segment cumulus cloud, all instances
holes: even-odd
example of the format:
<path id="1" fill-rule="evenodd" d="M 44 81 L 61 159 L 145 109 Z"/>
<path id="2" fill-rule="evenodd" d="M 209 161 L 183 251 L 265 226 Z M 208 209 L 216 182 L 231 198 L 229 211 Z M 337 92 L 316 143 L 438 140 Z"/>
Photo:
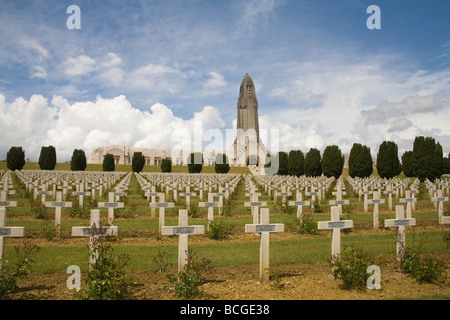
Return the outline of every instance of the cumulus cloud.
<path id="1" fill-rule="evenodd" d="M 57 151 L 58 161 L 69 161 L 74 149 L 82 149 L 86 151 L 87 155 L 96 148 L 110 144 L 121 144 L 133 147 L 156 148 L 172 148 L 179 144 L 179 139 L 173 134 L 177 130 L 183 134 L 183 139 L 190 138 L 192 145 L 195 134 L 201 137 L 206 129 L 223 127 L 224 123 L 218 110 L 211 106 L 206 106 L 200 111 L 195 113 L 191 119 L 183 119 L 177 116 L 165 105 L 158 103 L 153 105 L 147 110 L 141 110 L 133 107 L 123 94 L 109 100 L 98 96 L 95 101 L 77 102 L 71 104 L 63 96 L 54 96 L 50 103 L 43 96 L 35 95 L 28 101 L 23 98 L 17 98 L 11 103 L 6 102 L 4 96 L 0 94 L 0 134 L 2 138 L 0 145 L 1 158 L 5 158 L 7 152 L 11 146 L 22 146 L 25 150 L 26 156 L 33 161 L 37 161 L 42 146 L 53 145 Z"/>
<path id="2" fill-rule="evenodd" d="M 85 55 L 81 55 L 75 58 L 71 57 L 70 57 L 66 60 L 65 65 L 65 71 L 66 75 L 71 76 L 76 76 L 87 75 L 95 70 L 96 66 L 96 60 Z"/>
<path id="3" fill-rule="evenodd" d="M 220 74 L 216 72 L 211 72 L 207 74 L 210 76 L 210 77 L 206 83 L 205 82 L 205 87 L 208 88 L 212 88 L 221 87 L 225 85 L 226 85 L 226 81 L 225 81 L 223 76 Z"/>

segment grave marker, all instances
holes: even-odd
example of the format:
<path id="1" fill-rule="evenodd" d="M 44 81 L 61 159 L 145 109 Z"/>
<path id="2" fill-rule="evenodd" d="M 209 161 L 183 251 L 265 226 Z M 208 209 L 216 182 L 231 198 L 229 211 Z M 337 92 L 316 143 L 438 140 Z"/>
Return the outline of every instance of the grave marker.
<path id="1" fill-rule="evenodd" d="M 331 250 L 332 260 L 335 260 L 337 255 L 340 254 L 340 229 L 349 228 L 353 227 L 353 220 L 340 220 L 340 210 L 336 205 L 331 208 L 331 221 L 318 221 L 318 229 L 332 229 L 332 239 Z"/>
<path id="2" fill-rule="evenodd" d="M 200 202 L 198 203 L 199 207 L 207 207 L 208 209 L 208 214 L 207 218 L 208 222 L 207 226 L 209 231 L 209 226 L 210 224 L 213 220 L 214 207 L 222 207 L 222 203 L 221 201 L 217 202 L 214 202 L 214 196 L 218 195 L 214 193 L 208 193 L 208 202 Z"/>
<path id="3" fill-rule="evenodd" d="M 389 219 L 385 220 L 385 227 L 397 227 L 396 234 L 396 246 L 397 258 L 400 260 L 404 253 L 406 247 L 406 243 L 405 226 L 412 226 L 416 225 L 416 218 L 410 218 L 404 219 L 404 207 L 399 204 L 396 208 L 396 219 Z"/>
<path id="4" fill-rule="evenodd" d="M 98 203 L 98 207 L 103 208 L 108 208 L 108 224 L 112 226 L 114 219 L 114 209 L 117 208 L 124 208 L 124 203 L 122 202 L 114 202 L 114 197 L 116 193 L 114 192 L 109 192 L 108 196 L 109 194 L 108 202 L 100 202 Z"/>
<path id="5" fill-rule="evenodd" d="M 160 202 L 150 203 L 150 207 L 160 208 L 159 209 L 159 231 L 161 234 L 162 230 L 163 225 L 164 227 L 165 219 L 165 208 L 174 207 L 174 203 L 172 202 L 165 202 L 165 194 L 163 193 L 159 193 L 159 201 Z"/>
<path id="6" fill-rule="evenodd" d="M 61 191 L 57 192 L 56 193 L 56 201 L 54 202 L 45 202 L 45 207 L 51 207 L 55 208 L 55 222 L 56 234 L 59 238 L 60 234 L 61 218 L 61 208 L 64 207 L 72 207 L 72 202 L 66 202 L 62 201 L 63 194 Z"/>
<path id="7" fill-rule="evenodd" d="M 178 272 L 182 271 L 184 266 L 187 262 L 188 240 L 188 236 L 198 234 L 204 234 L 204 226 L 200 225 L 188 226 L 188 210 L 179 210 L 179 226 L 163 226 L 161 229 L 161 235 L 179 235 L 178 258 Z"/>
<path id="8" fill-rule="evenodd" d="M 260 277 L 261 281 L 265 281 L 269 280 L 269 236 L 270 232 L 284 232 L 284 224 L 269 224 L 269 208 L 261 208 L 261 213 L 260 224 L 245 224 L 245 233 L 260 233 Z"/>
<path id="9" fill-rule="evenodd" d="M 109 226 L 105 227 L 101 226 L 100 217 L 100 209 L 93 209 L 90 213 L 90 227 L 72 227 L 72 236 L 77 237 L 83 237 L 90 236 L 90 243 L 89 248 L 90 252 L 94 252 L 89 256 L 89 265 L 95 264 L 98 254 L 97 248 L 98 246 L 98 238 L 101 236 L 114 236 L 118 234 L 118 226 Z"/>
<path id="10" fill-rule="evenodd" d="M 438 190 L 437 193 L 437 197 L 435 197 L 434 196 L 433 201 L 438 202 L 438 210 L 439 224 L 450 224 L 450 217 L 444 216 L 444 201 L 449 201 L 449 198 L 447 197 L 443 197 L 443 193 L 442 190 Z"/>
<path id="11" fill-rule="evenodd" d="M 0 269 L 2 266 L 2 261 L 4 253 L 4 249 L 5 237 L 24 237 L 25 235 L 25 228 L 23 227 L 6 227 L 6 208 L 4 207 L 0 207 Z"/>

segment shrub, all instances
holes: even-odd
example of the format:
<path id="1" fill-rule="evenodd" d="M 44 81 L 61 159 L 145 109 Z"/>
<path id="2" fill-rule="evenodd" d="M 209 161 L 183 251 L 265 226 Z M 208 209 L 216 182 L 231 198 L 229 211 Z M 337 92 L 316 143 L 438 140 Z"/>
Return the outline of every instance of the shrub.
<path id="1" fill-rule="evenodd" d="M 396 143 L 391 141 L 383 141 L 379 148 L 379 151 L 377 155 L 377 170 L 380 177 L 383 178 L 389 179 L 401 173 L 401 167 L 400 162 L 398 158 L 398 148 Z"/>
<path id="2" fill-rule="evenodd" d="M 108 237 L 100 236 L 95 240 L 94 245 L 97 249 L 97 257 L 96 261 L 91 267 L 84 285 L 79 292 L 74 293 L 74 298 L 86 300 L 93 299 L 93 300 L 118 299 L 123 299 L 129 296 L 129 289 L 131 285 L 131 279 L 127 278 L 124 270 L 130 259 L 127 254 L 121 254 L 116 256 L 113 249 L 108 241 Z M 90 251 L 89 254 L 93 255 L 94 251 Z"/>
<path id="3" fill-rule="evenodd" d="M 137 173 L 141 172 L 145 164 L 145 158 L 142 153 L 142 152 L 134 152 L 132 158 L 132 171 Z"/>
<path id="4" fill-rule="evenodd" d="M 368 177 L 372 174 L 373 170 L 373 162 L 369 148 L 358 143 L 354 143 L 350 152 L 349 159 L 349 174 L 352 178 L 357 177 L 364 178 Z"/>
<path id="5" fill-rule="evenodd" d="M 103 161 L 102 166 L 103 171 L 111 172 L 115 171 L 115 163 L 114 156 L 111 154 L 106 154 L 104 157 Z"/>
<path id="6" fill-rule="evenodd" d="M 340 150 L 338 146 L 333 145 L 331 146 L 327 146 L 324 151 L 322 159 L 322 171 L 326 177 L 330 177 L 334 176 L 337 180 L 341 176 L 344 164 L 345 159 Z"/>
<path id="7" fill-rule="evenodd" d="M 203 159 L 202 153 L 198 152 L 194 153 L 192 153 L 189 155 L 188 162 L 188 169 L 189 173 L 199 173 L 202 171 Z"/>
<path id="8" fill-rule="evenodd" d="M 311 148 L 309 152 L 306 155 L 304 161 L 304 174 L 308 177 L 313 177 L 320 176 L 322 173 L 322 168 L 320 151 L 319 150 L 315 148 Z"/>
<path id="9" fill-rule="evenodd" d="M 225 225 L 222 221 L 212 220 L 209 225 L 209 229 L 206 233 L 207 237 L 211 239 L 220 240 L 226 239 L 231 235 L 231 231 L 232 227 L 230 226 Z"/>
<path id="10" fill-rule="evenodd" d="M 170 159 L 164 158 L 161 162 L 161 171 L 164 172 L 168 173 L 171 172 L 172 168 L 172 161 Z"/>
<path id="11" fill-rule="evenodd" d="M 215 162 L 215 172 L 218 173 L 228 173 L 230 169 L 229 160 L 228 162 L 228 157 L 224 154 L 219 153 L 219 154 L 216 155 Z"/>
<path id="12" fill-rule="evenodd" d="M 404 273 L 409 274 L 419 282 L 425 282 L 430 283 L 438 280 L 442 275 L 446 268 L 445 263 L 439 260 L 434 259 L 430 256 L 420 259 L 419 254 L 405 252 L 401 259 L 400 264 L 400 268 Z"/>
<path id="13" fill-rule="evenodd" d="M 435 179 L 440 177 L 443 171 L 443 157 L 442 146 L 438 143 L 436 143 L 434 138 L 430 137 L 426 137 L 420 136 L 421 137 L 416 137 L 413 146 L 413 164 L 415 176 L 417 176 L 422 182 L 427 179 L 434 181 Z"/>
<path id="14" fill-rule="evenodd" d="M 285 152 L 279 152 L 278 155 L 278 164 L 279 164 L 278 168 L 277 175 L 288 175 L 288 154 Z"/>
<path id="15" fill-rule="evenodd" d="M 342 280 L 342 287 L 348 290 L 352 289 L 361 290 L 365 288 L 367 280 L 370 275 L 367 274 L 367 268 L 371 265 L 377 264 L 376 260 L 362 249 L 355 246 L 351 246 L 349 247 L 345 247 L 340 255 L 335 256 L 331 264 L 331 266 L 335 280 L 338 279 Z"/>
<path id="16" fill-rule="evenodd" d="M 302 219 L 297 219 L 296 229 L 298 233 L 303 234 L 311 234 L 315 235 L 319 234 L 318 228 L 317 226 L 317 222 L 313 217 L 311 214 L 302 214 Z"/>
<path id="17" fill-rule="evenodd" d="M 197 297 L 200 293 L 198 287 L 206 281 L 203 273 L 211 269 L 210 265 L 211 261 L 206 258 L 199 259 L 196 255 L 197 253 L 191 250 L 188 250 L 187 255 L 187 262 L 182 271 L 178 272 L 175 276 L 170 274 L 167 275 L 169 282 L 168 286 L 170 290 L 174 290 L 176 296 L 183 298 L 188 298 Z"/>
<path id="18" fill-rule="evenodd" d="M 80 149 L 75 149 L 73 152 L 73 154 L 71 160 L 71 170 L 74 171 L 83 171 L 85 170 L 87 165 L 86 162 L 86 156 L 84 151 Z"/>
<path id="19" fill-rule="evenodd" d="M 288 163 L 288 174 L 291 175 L 299 177 L 303 175 L 304 171 L 304 155 L 302 151 L 298 150 L 293 150 L 289 152 Z"/>
<path id="20" fill-rule="evenodd" d="M 7 154 L 6 158 L 8 170 L 9 169 L 13 171 L 16 170 L 22 170 L 25 164 L 25 153 L 22 149 L 22 147 L 11 147 Z"/>
<path id="21" fill-rule="evenodd" d="M 24 240 L 22 248 L 20 245 L 14 247 L 16 255 L 16 261 L 8 261 L 3 258 L 1 262 L 2 262 L 2 268 L 0 268 L 0 299 L 4 299 L 8 297 L 8 295 L 18 289 L 17 282 L 18 279 L 25 279 L 31 270 L 31 265 L 35 262 L 32 258 L 40 249 L 30 240 Z"/>
<path id="22" fill-rule="evenodd" d="M 56 163 L 56 151 L 54 146 L 50 146 L 46 147 L 43 146 L 41 149 L 40 156 L 38 162 L 39 166 L 41 170 L 54 170 Z"/>

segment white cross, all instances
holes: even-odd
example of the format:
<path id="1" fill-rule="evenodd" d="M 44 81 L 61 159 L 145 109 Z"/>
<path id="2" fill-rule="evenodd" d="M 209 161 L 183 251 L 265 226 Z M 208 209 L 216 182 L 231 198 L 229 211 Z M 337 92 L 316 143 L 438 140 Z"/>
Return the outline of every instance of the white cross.
<path id="1" fill-rule="evenodd" d="M 91 193 L 89 192 L 85 192 L 84 189 L 84 183 L 79 183 L 79 191 L 71 193 L 78 196 L 79 196 L 79 206 L 82 207 L 83 207 L 84 204 L 83 203 L 84 196 L 90 195 Z"/>
<path id="2" fill-rule="evenodd" d="M 114 202 L 114 198 L 116 194 L 115 192 L 109 192 L 108 196 L 109 194 L 108 202 L 98 202 L 98 207 L 103 208 L 108 208 L 108 224 L 112 226 L 114 219 L 114 208 L 124 208 L 124 203 L 122 202 Z"/>
<path id="3" fill-rule="evenodd" d="M 259 224 L 245 224 L 245 233 L 260 233 L 260 277 L 261 281 L 269 280 L 269 272 L 268 274 L 269 266 L 269 236 L 270 232 L 284 232 L 284 224 L 269 224 L 269 208 L 261 208 L 261 220 Z"/>
<path id="4" fill-rule="evenodd" d="M 17 207 L 17 201 L 7 201 L 7 194 L 10 192 L 8 191 L 3 190 L 1 191 L 0 192 L 0 207 Z"/>
<path id="5" fill-rule="evenodd" d="M 56 201 L 54 202 L 45 202 L 45 207 L 54 207 L 55 209 L 55 220 L 56 236 L 60 236 L 61 216 L 61 208 L 64 207 L 72 207 L 72 202 L 63 202 L 62 199 L 63 196 L 61 191 L 57 192 L 56 193 Z"/>
<path id="6" fill-rule="evenodd" d="M 207 218 L 208 222 L 207 227 L 208 225 L 208 230 L 210 224 L 213 220 L 214 207 L 218 207 L 218 208 L 222 207 L 222 203 L 221 201 L 217 202 L 213 202 L 214 196 L 218 195 L 216 194 L 218 193 L 208 193 L 208 202 L 200 202 L 198 203 L 199 207 L 208 207 L 208 214 Z"/>
<path id="7" fill-rule="evenodd" d="M 172 202 L 165 202 L 165 194 L 163 193 L 159 193 L 159 202 L 152 202 L 150 203 L 150 207 L 160 208 L 159 209 L 159 230 L 160 234 L 163 226 L 164 226 L 165 218 L 165 208 L 172 207 L 174 207 L 174 203 Z"/>
<path id="8" fill-rule="evenodd" d="M 301 223 L 302 221 L 302 206 L 309 205 L 310 205 L 310 201 L 302 201 L 302 193 L 297 191 L 296 194 L 296 201 L 289 201 L 288 204 L 290 206 L 297 206 L 297 219 L 299 219 Z"/>
<path id="9" fill-rule="evenodd" d="M 353 220 L 340 220 L 340 211 L 338 206 L 332 206 L 331 209 L 331 221 L 322 221 L 318 222 L 318 229 L 332 229 L 332 241 L 331 250 L 332 260 L 335 260 L 338 254 L 340 254 L 340 229 L 349 228 L 353 228 Z"/>
<path id="10" fill-rule="evenodd" d="M 447 197 L 443 197 L 443 193 L 442 190 L 438 190 L 437 193 L 437 197 L 434 197 L 432 200 L 436 202 L 438 202 L 438 210 L 439 224 L 450 224 L 450 217 L 448 217 L 444 216 L 444 201 L 449 201 L 449 198 Z"/>
<path id="11" fill-rule="evenodd" d="M 413 197 L 411 197 L 411 195 L 410 191 L 406 191 L 405 194 L 405 198 L 400 198 L 400 202 L 405 203 L 407 203 L 406 212 L 407 218 L 412 218 L 412 208 L 411 204 L 417 201 L 417 199 Z"/>
<path id="12" fill-rule="evenodd" d="M 188 210 L 179 210 L 179 226 L 163 226 L 161 230 L 162 235 L 179 235 L 178 260 L 178 272 L 182 271 L 187 262 L 188 240 L 188 235 L 199 234 L 204 234 L 204 226 L 200 225 L 188 226 Z"/>
<path id="13" fill-rule="evenodd" d="M 416 225 L 416 218 L 410 218 L 404 219 L 404 208 L 401 204 L 396 207 L 396 219 L 389 219 L 385 220 L 385 227 L 397 227 L 396 234 L 396 246 L 397 258 L 400 259 L 403 255 L 406 247 L 406 243 L 405 226 L 412 226 Z"/>
<path id="14" fill-rule="evenodd" d="M 362 192 L 361 190 L 360 193 L 364 195 L 364 212 L 368 212 L 368 195 L 373 193 L 371 192 L 373 191 L 368 191 L 367 188 L 367 186 L 365 186 Z"/>
<path id="15" fill-rule="evenodd" d="M 4 207 L 0 207 L 0 269 L 2 265 L 2 261 L 4 253 L 4 245 L 5 237 L 24 237 L 25 235 L 25 228 L 23 227 L 6 227 L 6 208 Z"/>
<path id="16" fill-rule="evenodd" d="M 388 206 L 389 210 L 392 210 L 392 193 L 393 195 L 394 191 L 392 191 L 392 185 L 390 184 L 388 184 L 386 188 L 386 192 L 385 190 L 383 193 L 388 195 Z"/>
<path id="17" fill-rule="evenodd" d="M 118 226 L 109 226 L 105 227 L 101 226 L 100 217 L 100 209 L 93 209 L 90 213 L 90 227 L 72 227 L 72 236 L 81 237 L 90 236 L 90 243 L 89 248 L 90 252 L 94 252 L 89 256 L 89 262 L 90 266 L 95 264 L 96 260 L 98 257 L 98 253 L 97 249 L 98 245 L 98 239 L 101 235 L 106 236 L 114 236 L 118 234 Z"/>
<path id="18" fill-rule="evenodd" d="M 186 198 L 186 206 L 189 210 L 190 206 L 190 197 L 193 196 L 197 196 L 197 194 L 193 192 L 190 192 L 190 186 L 187 185 L 186 188 L 186 192 L 180 192 L 179 196 L 185 196 Z"/>
<path id="19" fill-rule="evenodd" d="M 340 213 L 342 216 L 342 205 L 345 204 L 349 204 L 349 200 L 342 200 L 342 195 L 347 193 L 345 192 L 343 192 L 339 187 L 337 192 L 332 192 L 332 195 L 336 195 L 336 200 L 331 200 L 329 201 L 329 205 L 334 205 L 339 207 Z"/>
<path id="20" fill-rule="evenodd" d="M 368 205 L 369 204 L 373 204 L 374 205 L 373 216 L 373 227 L 374 229 L 378 229 L 379 225 L 379 212 L 378 208 L 379 204 L 381 204 L 385 203 L 385 200 L 383 199 L 377 199 L 379 194 L 378 192 L 374 192 L 373 195 L 373 199 L 367 200 Z"/>
<path id="21" fill-rule="evenodd" d="M 256 200 L 256 201 L 244 202 L 244 206 L 253 208 L 252 209 L 253 219 L 253 224 L 258 224 L 259 217 L 258 210 L 259 212 L 259 207 L 263 206 L 267 206 L 267 202 L 263 201 L 257 201 L 258 196 L 257 194 L 253 194 L 252 199 L 252 200 Z"/>

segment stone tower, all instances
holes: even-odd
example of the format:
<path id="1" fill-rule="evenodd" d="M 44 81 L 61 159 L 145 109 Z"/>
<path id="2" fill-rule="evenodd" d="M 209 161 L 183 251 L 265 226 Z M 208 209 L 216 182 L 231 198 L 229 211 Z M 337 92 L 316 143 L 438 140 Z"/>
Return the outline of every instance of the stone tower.
<path id="1" fill-rule="evenodd" d="M 234 143 L 235 164 L 242 166 L 252 165 L 263 166 L 266 152 L 261 152 L 265 149 L 260 140 L 259 132 L 258 109 L 258 102 L 256 97 L 255 88 L 253 81 L 247 72 L 241 83 L 239 91 L 239 96 L 237 104 L 237 112 L 236 139 Z"/>

